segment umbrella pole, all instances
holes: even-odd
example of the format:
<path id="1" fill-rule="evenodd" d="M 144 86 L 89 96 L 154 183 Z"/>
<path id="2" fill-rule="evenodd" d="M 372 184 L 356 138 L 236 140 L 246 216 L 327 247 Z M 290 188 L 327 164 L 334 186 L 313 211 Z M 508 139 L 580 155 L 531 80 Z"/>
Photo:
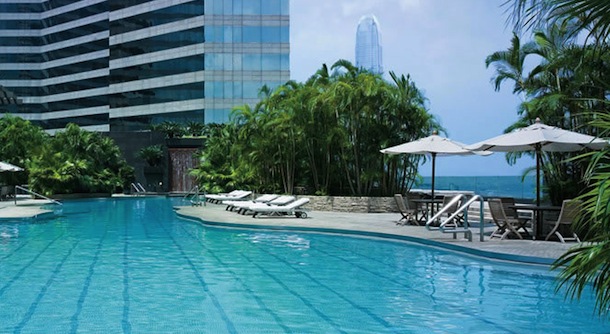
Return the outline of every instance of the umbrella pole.
<path id="1" fill-rule="evenodd" d="M 540 144 L 537 144 L 536 147 L 536 206 L 540 207 L 540 162 L 541 158 L 540 155 L 541 153 L 540 148 Z M 535 240 L 539 237 L 537 235 L 541 233 L 540 229 L 542 228 L 542 219 L 541 212 L 539 211 L 534 213 L 536 222 L 535 231 L 533 238 Z"/>
<path id="2" fill-rule="evenodd" d="M 541 156 L 540 148 L 539 144 L 537 144 L 536 149 L 536 205 L 540 207 L 540 164 Z"/>
<path id="3" fill-rule="evenodd" d="M 433 217 L 434 215 L 434 201 L 433 203 L 435 196 L 435 163 L 436 153 L 432 153 L 432 171 L 431 190 L 431 195 L 432 199 L 431 208 L 431 216 L 429 217 Z"/>

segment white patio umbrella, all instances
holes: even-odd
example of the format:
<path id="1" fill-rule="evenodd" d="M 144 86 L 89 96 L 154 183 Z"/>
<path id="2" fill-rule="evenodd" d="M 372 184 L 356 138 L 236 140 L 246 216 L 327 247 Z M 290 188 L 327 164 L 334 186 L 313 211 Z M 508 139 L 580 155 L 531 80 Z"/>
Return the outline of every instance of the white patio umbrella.
<path id="1" fill-rule="evenodd" d="M 535 123 L 527 127 L 514 130 L 514 131 L 468 146 L 469 149 L 480 151 L 509 152 L 536 151 L 536 204 L 540 206 L 540 170 L 541 152 L 569 152 L 578 151 L 586 148 L 596 150 L 602 149 L 608 145 L 608 141 L 591 136 L 543 124 L 538 117 Z"/>
<path id="2" fill-rule="evenodd" d="M 475 152 L 467 148 L 465 144 L 442 137 L 436 134 L 410 142 L 383 149 L 379 152 L 386 154 L 394 155 L 399 154 L 410 154 L 431 155 L 432 159 L 431 195 L 434 199 L 435 183 L 435 162 L 436 156 L 481 154 L 486 155 L 493 153 L 491 152 Z"/>
<path id="3" fill-rule="evenodd" d="M 12 164 L 0 161 L 0 172 L 14 172 L 23 171 L 23 168 L 13 165 Z"/>

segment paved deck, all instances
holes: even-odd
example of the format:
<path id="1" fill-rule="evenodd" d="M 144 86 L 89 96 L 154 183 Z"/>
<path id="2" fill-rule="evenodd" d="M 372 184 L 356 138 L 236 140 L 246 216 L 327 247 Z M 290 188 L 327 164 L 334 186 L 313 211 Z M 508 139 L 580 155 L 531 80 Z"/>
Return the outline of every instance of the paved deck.
<path id="1" fill-rule="evenodd" d="M 308 217 L 304 219 L 292 217 L 269 217 L 265 216 L 254 218 L 225 210 L 225 205 L 208 204 L 204 206 L 184 206 L 176 208 L 178 214 L 186 218 L 195 219 L 207 225 L 240 228 L 256 228 L 280 230 L 292 230 L 307 232 L 323 232 L 370 236 L 410 241 L 416 242 L 468 253 L 473 255 L 496 259 L 542 264 L 549 264 L 576 244 L 572 243 L 564 244 L 552 241 L 519 240 L 515 239 L 505 240 L 491 239 L 487 235 L 494 229 L 489 227 L 484 230 L 484 242 L 479 241 L 480 236 L 478 227 L 473 229 L 473 241 L 470 242 L 459 234 L 457 239 L 453 239 L 453 234 L 444 234 L 437 231 L 430 231 L 421 226 L 405 226 L 397 225 L 396 221 L 400 218 L 400 213 L 360 213 L 313 211 L 308 212 Z M 15 205 L 15 201 L 0 201 L 0 219 L 6 219 L 34 217 L 53 212 L 42 208 L 49 201 L 29 199 L 19 199 Z"/>
<path id="2" fill-rule="evenodd" d="M 8 219 L 27 218 L 34 217 L 45 214 L 53 212 L 54 211 L 43 209 L 42 206 L 51 203 L 51 201 L 38 199 L 32 199 L 18 198 L 18 201 L 12 200 L 8 200 L 0 201 L 0 219 Z"/>
<path id="3" fill-rule="evenodd" d="M 489 239 L 488 235 L 494 228 L 488 227 L 484 229 L 484 242 L 480 241 L 479 228 L 473 228 L 473 242 L 463 238 L 463 234 L 458 234 L 458 239 L 453 239 L 453 234 L 444 234 L 438 231 L 431 231 L 422 226 L 404 226 L 395 224 L 400 217 L 400 213 L 361 213 L 310 211 L 305 219 L 290 217 L 271 217 L 265 216 L 254 218 L 225 210 L 225 205 L 208 204 L 204 206 L 199 207 L 185 206 L 176 208 L 179 215 L 199 220 L 205 224 L 219 226 L 245 228 L 279 229 L 305 231 L 330 232 L 346 234 L 356 234 L 411 241 L 469 253 L 473 255 L 497 259 L 542 264 L 549 264 L 576 244 L 572 243 L 563 244 L 553 241 L 542 241 L 511 239 L 505 240 Z"/>

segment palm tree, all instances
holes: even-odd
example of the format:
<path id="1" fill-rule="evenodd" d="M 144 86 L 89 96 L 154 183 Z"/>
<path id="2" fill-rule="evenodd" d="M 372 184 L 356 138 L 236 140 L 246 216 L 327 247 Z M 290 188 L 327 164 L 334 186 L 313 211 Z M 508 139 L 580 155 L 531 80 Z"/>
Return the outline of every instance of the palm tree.
<path id="1" fill-rule="evenodd" d="M 605 0 L 508 0 L 504 4 L 512 8 L 512 12 L 510 18 L 517 29 L 535 29 L 547 24 L 550 21 L 578 21 L 578 28 L 574 32 L 584 31 L 588 31 L 588 36 L 593 43 L 605 43 L 610 35 L 610 2 Z"/>
<path id="2" fill-rule="evenodd" d="M 515 0 L 506 2 L 513 9 L 511 17 L 517 28 L 531 28 L 549 20 L 558 22 L 573 21 L 579 23 L 573 33 L 587 32 L 587 43 L 594 45 L 594 57 L 586 58 L 591 52 L 584 48 L 583 57 L 570 57 L 579 63 L 581 72 L 575 77 L 580 80 L 579 84 L 587 83 L 583 87 L 592 86 L 596 88 L 592 91 L 585 88 L 586 95 L 572 99 L 578 101 L 590 112 L 584 116 L 593 118 L 591 125 L 597 128 L 598 135 L 607 136 L 610 132 L 610 118 L 608 111 L 610 104 L 607 98 L 610 87 L 606 84 L 610 71 L 603 61 L 598 60 L 609 58 L 608 41 L 610 34 L 610 2 L 606 0 Z M 590 183 L 588 192 L 581 196 L 584 201 L 583 212 L 575 228 L 592 243 L 574 247 L 555 262 L 553 268 L 561 271 L 559 275 L 560 283 L 558 289 L 566 285 L 568 297 L 579 298 L 585 287 L 592 283 L 597 299 L 597 309 L 600 314 L 607 315 L 610 311 L 610 207 L 606 204 L 610 203 L 610 160 L 610 148 L 603 151 L 584 155 L 583 158 L 590 159 L 587 177 Z"/>
<path id="3" fill-rule="evenodd" d="M 527 76 L 525 72 L 525 61 L 528 55 L 533 54 L 536 49 L 535 45 L 532 41 L 521 46 L 521 40 L 517 34 L 513 34 L 511 41 L 511 46 L 505 51 L 497 51 L 487 57 L 485 61 L 486 67 L 488 67 L 493 64 L 496 68 L 496 74 L 493 79 L 495 90 L 499 91 L 502 83 L 507 80 L 512 80 L 514 83 L 513 93 L 519 94 L 524 93 L 527 89 Z"/>

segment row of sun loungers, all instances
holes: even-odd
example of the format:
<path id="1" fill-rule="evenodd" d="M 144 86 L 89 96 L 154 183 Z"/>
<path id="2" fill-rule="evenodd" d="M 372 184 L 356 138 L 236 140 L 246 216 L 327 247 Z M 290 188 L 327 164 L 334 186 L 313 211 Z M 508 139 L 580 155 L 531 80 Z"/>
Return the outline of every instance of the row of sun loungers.
<path id="1" fill-rule="evenodd" d="M 252 191 L 238 190 L 231 191 L 233 192 L 222 194 L 205 194 L 206 201 L 211 203 L 218 204 L 222 203 L 224 201 L 245 200 L 252 195 Z"/>
<path id="2" fill-rule="evenodd" d="M 234 211 L 242 215 L 251 214 L 253 218 L 263 215 L 272 216 L 294 216 L 298 218 L 307 218 L 307 209 L 303 207 L 311 200 L 308 198 L 298 198 L 288 195 L 265 194 L 252 199 L 252 192 L 248 191 L 237 190 L 228 194 L 206 195 L 206 200 L 211 203 L 227 205 L 226 211 Z"/>

